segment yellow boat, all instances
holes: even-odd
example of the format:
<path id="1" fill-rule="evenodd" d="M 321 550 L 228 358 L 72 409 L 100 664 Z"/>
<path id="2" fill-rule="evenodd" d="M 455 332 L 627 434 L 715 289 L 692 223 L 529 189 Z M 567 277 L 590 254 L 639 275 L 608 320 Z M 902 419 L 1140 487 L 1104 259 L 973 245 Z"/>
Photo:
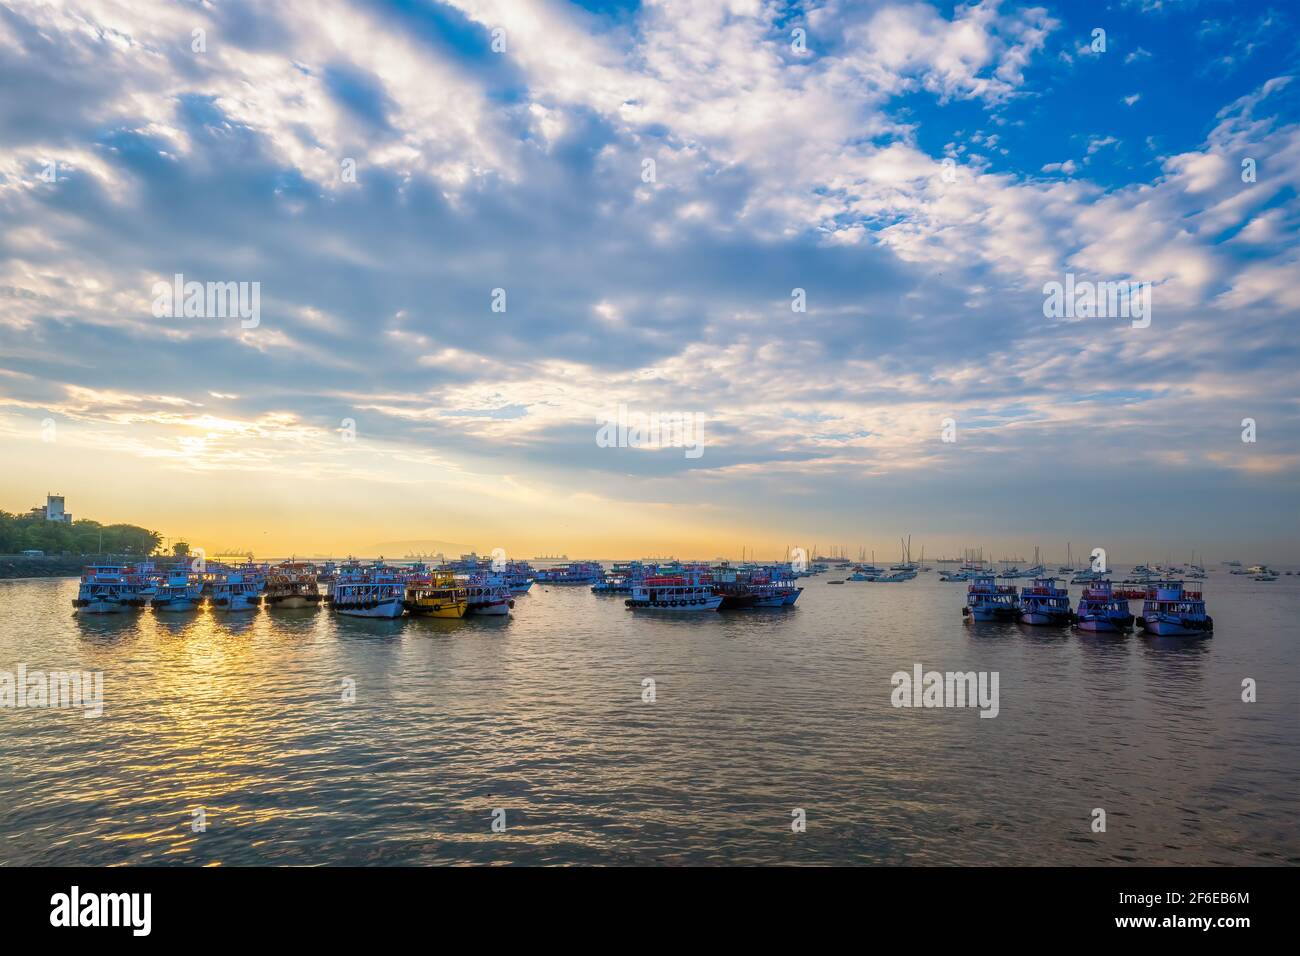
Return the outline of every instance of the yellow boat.
<path id="1" fill-rule="evenodd" d="M 456 586 L 454 576 L 449 574 L 435 574 L 429 582 L 413 583 L 408 585 L 403 606 L 413 615 L 441 618 L 462 618 L 468 608 L 468 594 L 466 588 Z"/>

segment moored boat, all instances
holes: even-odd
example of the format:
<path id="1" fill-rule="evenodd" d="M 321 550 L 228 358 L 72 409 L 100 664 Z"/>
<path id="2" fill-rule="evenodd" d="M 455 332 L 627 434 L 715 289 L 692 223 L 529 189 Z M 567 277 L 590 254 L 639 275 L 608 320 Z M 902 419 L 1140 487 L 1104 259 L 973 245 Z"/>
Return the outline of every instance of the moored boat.
<path id="1" fill-rule="evenodd" d="M 632 610 L 666 611 L 676 613 L 686 612 L 717 611 L 722 602 L 722 595 L 713 593 L 712 583 L 708 576 L 697 572 L 688 572 L 678 575 L 662 575 L 648 576 L 635 584 L 631 598 L 625 600 L 625 605 Z"/>
<path id="2" fill-rule="evenodd" d="M 1097 632 L 1115 632 L 1127 630 L 1133 624 L 1133 617 L 1129 610 L 1127 591 L 1115 592 L 1109 579 L 1092 583 L 1084 588 L 1075 613 L 1075 626 L 1081 630 Z"/>
<path id="3" fill-rule="evenodd" d="M 97 614 L 126 612 L 132 608 L 132 590 L 125 577 L 126 567 L 119 565 L 91 565 L 83 569 L 77 596 L 72 602 L 75 610 L 80 613 Z"/>
<path id="4" fill-rule="evenodd" d="M 992 573 L 985 573 L 972 578 L 968 586 L 967 603 L 962 609 L 963 618 L 970 621 L 1015 620 L 1019 614 L 1019 604 L 1016 587 L 1012 585 L 998 585 Z"/>
<path id="5" fill-rule="evenodd" d="M 157 589 L 151 600 L 151 607 L 157 612 L 185 612 L 196 610 L 203 601 L 204 583 L 200 576 L 191 573 L 188 568 L 182 566 L 171 571 Z"/>
<path id="6" fill-rule="evenodd" d="M 586 562 L 581 561 L 537 570 L 534 577 L 537 582 L 556 585 L 590 584 L 603 579 L 603 569 L 599 562 Z"/>
<path id="7" fill-rule="evenodd" d="M 414 580 L 408 583 L 404 595 L 404 608 L 414 616 L 454 619 L 464 617 L 469 605 L 467 590 L 451 574 L 436 573 L 426 579 Z"/>
<path id="8" fill-rule="evenodd" d="M 527 561 L 509 561 L 506 566 L 504 573 L 505 583 L 512 593 L 517 594 L 527 593 L 533 585 L 535 572 Z"/>
<path id="9" fill-rule="evenodd" d="M 752 567 L 739 569 L 723 568 L 711 573 L 712 592 L 722 598 L 718 610 L 730 610 L 789 607 L 794 605 L 803 589 L 795 585 L 793 569 L 788 565 L 778 565 L 773 567 Z"/>
<path id="10" fill-rule="evenodd" d="M 1021 589 L 1020 602 L 1020 619 L 1022 623 L 1033 625 L 1066 625 L 1070 623 L 1073 615 L 1070 604 L 1068 589 L 1057 585 L 1057 579 L 1053 577 L 1036 577 L 1031 586 L 1026 586 Z"/>
<path id="11" fill-rule="evenodd" d="M 510 591 L 500 576 L 488 574 L 470 575 L 464 586 L 466 601 L 466 615 L 508 616 L 514 604 Z"/>
<path id="12" fill-rule="evenodd" d="M 312 564 L 295 562 L 286 562 L 271 569 L 268 575 L 265 592 L 265 602 L 269 608 L 298 609 L 318 606 L 323 598 L 319 588 L 316 570 Z"/>
<path id="13" fill-rule="evenodd" d="M 256 610 L 261 604 L 260 589 L 256 581 L 246 579 L 243 573 L 238 571 L 232 571 L 219 575 L 210 585 L 210 604 L 215 611 L 236 612 Z"/>
<path id="14" fill-rule="evenodd" d="M 1213 629 L 1213 620 L 1207 614 L 1201 591 L 1186 590 L 1181 580 L 1168 580 L 1154 583 L 1148 588 L 1143 607 L 1143 614 L 1137 618 L 1138 626 L 1149 633 L 1162 636 L 1192 636 L 1210 634 Z"/>

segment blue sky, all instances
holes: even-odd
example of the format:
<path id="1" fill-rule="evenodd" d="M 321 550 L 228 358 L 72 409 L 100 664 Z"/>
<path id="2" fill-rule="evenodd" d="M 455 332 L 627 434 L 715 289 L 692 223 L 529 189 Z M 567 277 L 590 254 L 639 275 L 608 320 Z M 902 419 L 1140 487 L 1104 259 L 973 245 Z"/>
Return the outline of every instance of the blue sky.
<path id="1" fill-rule="evenodd" d="M 1092 540 L 1136 561 L 1199 550 L 1274 561 L 1300 558 L 1300 428 L 1296 427 L 1300 136 L 1296 9 L 1287 4 L 1213 2 L 1002 3 L 535 2 L 492 0 L 283 3 L 19 2 L 0 11 L 0 434 L 15 463 L 0 479 L 0 507 L 16 511 L 59 489 L 76 513 L 149 524 L 173 535 L 339 551 L 399 540 L 441 540 L 521 552 L 718 554 L 812 543 L 889 548 L 907 532 L 937 552 L 978 545 L 1006 553 Z M 1082 280 L 1151 282 L 1153 322 L 1045 318 L 1043 286 L 1069 273 Z M 153 316 L 153 284 L 179 273 L 195 281 L 259 283 L 261 322 Z M 596 424 L 620 403 L 635 411 L 688 413 L 704 420 L 705 450 L 599 447 Z M 285 516 L 301 511 L 326 516 L 307 527 Z M 804 289 L 807 311 L 792 312 L 792 289 Z M 1245 418 L 1256 421 L 1256 442 L 1241 441 Z"/>

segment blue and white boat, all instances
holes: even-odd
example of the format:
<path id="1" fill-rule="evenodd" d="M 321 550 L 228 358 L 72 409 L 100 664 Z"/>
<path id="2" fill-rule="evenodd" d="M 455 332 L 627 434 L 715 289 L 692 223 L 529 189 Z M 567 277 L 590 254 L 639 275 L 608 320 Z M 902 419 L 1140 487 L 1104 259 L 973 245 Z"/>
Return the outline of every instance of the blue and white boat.
<path id="1" fill-rule="evenodd" d="M 992 573 L 986 573 L 973 578 L 968 587 L 967 603 L 962 609 L 962 616 L 969 621 L 1015 620 L 1020 612 L 1017 590 L 1014 585 L 998 585 Z"/>
<path id="2" fill-rule="evenodd" d="M 253 611 L 261 606 L 261 588 L 257 582 L 249 579 L 240 571 L 230 571 L 218 577 L 211 585 L 211 606 L 215 611 L 232 612 Z"/>
<path id="3" fill-rule="evenodd" d="M 1154 583 L 1148 587 L 1142 614 L 1137 620 L 1138 627 L 1149 633 L 1162 636 L 1198 636 L 1210 634 L 1213 629 L 1213 619 L 1208 616 L 1201 591 L 1185 590 L 1182 580 L 1167 580 Z"/>
<path id="4" fill-rule="evenodd" d="M 1067 625 L 1071 622 L 1073 615 L 1067 588 L 1058 586 L 1056 577 L 1037 577 L 1031 586 L 1022 587 L 1020 598 L 1020 619 L 1022 623 L 1033 625 Z"/>
<path id="5" fill-rule="evenodd" d="M 126 567 L 119 565 L 94 565 L 84 567 L 77 596 L 72 602 L 75 610 L 79 613 L 97 614 L 126 612 L 134 606 L 134 592 L 126 577 Z"/>
<path id="6" fill-rule="evenodd" d="M 151 600 L 151 607 L 157 612 L 186 612 L 196 610 L 203 601 L 204 584 L 200 576 L 192 574 L 186 568 L 178 568 L 170 572 Z"/>
<path id="7" fill-rule="evenodd" d="M 1130 612 L 1127 596 L 1114 595 L 1111 580 L 1095 581 L 1084 588 L 1075 613 L 1075 626 L 1080 630 L 1096 632 L 1114 632 L 1125 631 L 1132 626 L 1134 618 Z"/>
<path id="8" fill-rule="evenodd" d="M 354 617 L 391 619 L 399 617 L 405 612 L 406 582 L 393 569 L 378 566 L 374 568 L 340 575 L 333 588 L 331 598 L 331 607 L 340 614 Z"/>

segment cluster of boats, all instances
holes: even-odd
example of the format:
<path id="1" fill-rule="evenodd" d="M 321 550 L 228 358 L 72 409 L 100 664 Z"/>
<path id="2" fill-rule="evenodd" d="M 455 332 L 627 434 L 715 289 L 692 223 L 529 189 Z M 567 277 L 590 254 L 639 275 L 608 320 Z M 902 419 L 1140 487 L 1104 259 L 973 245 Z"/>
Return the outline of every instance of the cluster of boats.
<path id="1" fill-rule="evenodd" d="M 162 571 L 149 562 L 136 565 L 95 565 L 84 568 L 74 607 L 80 613 L 104 614 L 151 608 L 158 612 L 191 612 L 205 605 L 218 612 L 253 611 L 261 607 L 287 609 L 329 607 L 341 614 L 357 617 L 395 618 L 405 614 L 456 619 L 468 615 L 508 615 L 514 606 L 514 595 L 528 592 L 535 574 L 527 562 L 504 562 L 499 566 L 472 554 L 434 569 L 420 563 L 402 566 L 351 561 L 338 565 L 288 561 L 273 565 L 249 563 L 233 566 L 210 562 L 200 569 L 186 563 Z"/>
<path id="2" fill-rule="evenodd" d="M 589 585 L 594 594 L 625 594 L 628 609 L 679 612 L 791 607 L 803 589 L 795 585 L 793 565 L 664 563 L 636 561 L 616 564 L 608 570 L 599 562 L 579 561 L 536 570 L 526 561 L 493 561 L 470 554 L 432 568 L 420 561 L 399 565 L 351 560 L 341 564 L 288 561 L 275 564 L 204 564 L 201 570 L 187 563 L 163 570 L 148 562 L 137 565 L 95 565 L 84 568 L 74 607 L 80 613 L 104 614 L 151 608 L 158 612 L 193 612 L 204 606 L 220 612 L 252 611 L 261 607 L 286 609 L 326 607 L 349 617 L 394 618 L 407 615 L 457 619 L 466 615 L 508 615 L 515 606 L 514 597 L 527 592 L 535 582 L 551 585 Z"/>
<path id="3" fill-rule="evenodd" d="M 794 584 L 796 573 L 791 564 L 764 565 L 751 563 L 733 566 L 726 562 L 715 565 L 697 563 L 633 561 L 615 564 L 607 571 L 598 562 L 579 562 L 539 572 L 537 581 L 549 584 L 590 584 L 590 590 L 596 595 L 626 595 L 625 606 L 634 611 L 699 612 L 788 607 L 794 605 L 803 589 Z"/>
<path id="4" fill-rule="evenodd" d="M 1185 588 L 1182 580 L 1162 580 L 1150 582 L 1142 589 L 1116 589 L 1110 580 L 1094 580 L 1086 584 L 1076 607 L 1072 608 L 1068 590 L 1053 577 L 1037 577 L 1031 585 L 1018 589 L 1013 585 L 1000 584 L 991 573 L 971 579 L 962 615 L 966 621 L 1019 621 L 1023 624 L 1073 626 L 1081 630 L 1099 632 L 1125 632 L 1134 625 L 1152 634 L 1164 636 L 1192 636 L 1209 634 L 1213 629 L 1213 619 L 1207 614 L 1202 592 Z M 1131 599 L 1143 599 L 1143 613 L 1135 619 L 1128 606 Z"/>
<path id="5" fill-rule="evenodd" d="M 1278 579 L 1279 573 L 1269 568 L 1265 565 L 1255 565 L 1248 568 L 1242 568 L 1239 561 L 1227 562 L 1231 567 L 1229 573 L 1233 575 L 1246 575 L 1259 582 L 1272 582 Z M 1289 571 L 1285 573 L 1289 575 L 1293 572 Z"/>
<path id="6" fill-rule="evenodd" d="M 608 570 L 600 562 L 580 561 L 534 570 L 526 561 L 495 561 L 472 554 L 431 567 L 421 562 L 400 565 L 350 560 L 341 564 L 298 562 L 188 565 L 159 570 L 152 563 L 85 567 L 73 607 L 81 613 L 104 614 L 151 608 L 157 612 L 190 612 L 205 605 L 218 612 L 327 607 L 342 615 L 371 618 L 395 618 L 407 615 L 457 619 L 466 615 L 510 615 L 516 595 L 527 593 L 535 582 L 551 585 L 586 585 L 596 595 L 626 595 L 625 606 L 634 611 L 705 612 L 794 606 L 803 589 L 794 583 L 807 570 L 788 563 L 684 563 L 672 560 L 616 563 Z M 1007 578 L 969 563 L 959 571 L 943 575 L 942 580 L 968 580 L 967 601 L 961 612 L 966 621 L 1019 621 L 1026 624 L 1071 626 L 1088 631 L 1125 631 L 1134 625 L 1152 634 L 1182 636 L 1210 633 L 1214 629 L 1200 590 L 1187 588 L 1181 579 L 1158 577 L 1152 569 L 1140 565 L 1117 587 L 1101 572 L 1080 572 L 1072 582 L 1085 585 L 1076 607 L 1072 607 L 1069 592 L 1059 578 L 1037 573 L 1028 586 L 1000 583 Z M 907 561 L 887 570 L 859 563 L 845 581 L 907 581 L 926 568 Z M 1129 600 L 1143 600 L 1142 614 L 1135 618 L 1129 608 Z"/>

